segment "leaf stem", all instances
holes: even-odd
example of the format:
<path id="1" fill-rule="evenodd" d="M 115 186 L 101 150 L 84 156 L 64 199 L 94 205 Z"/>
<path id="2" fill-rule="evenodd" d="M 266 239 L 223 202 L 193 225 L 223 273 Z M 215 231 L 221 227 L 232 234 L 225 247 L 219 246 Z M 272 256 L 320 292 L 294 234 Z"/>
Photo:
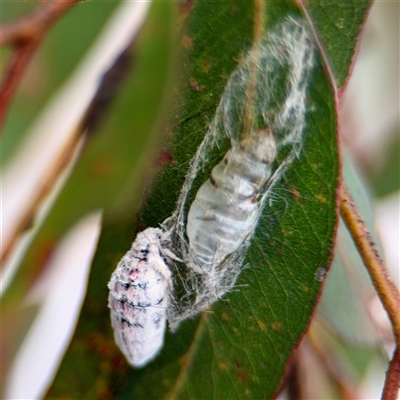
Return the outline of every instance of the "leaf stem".
<path id="1" fill-rule="evenodd" d="M 379 297 L 388 315 L 392 325 L 397 344 L 395 353 L 391 361 L 386 375 L 386 379 L 382 395 L 382 399 L 389 400 L 395 399 L 398 391 L 393 389 L 399 386 L 400 368 L 399 344 L 400 338 L 400 295 L 389 274 L 363 221 L 351 195 L 347 187 L 343 183 L 340 190 L 340 208 L 341 216 L 347 227 L 350 233 L 373 283 Z"/>

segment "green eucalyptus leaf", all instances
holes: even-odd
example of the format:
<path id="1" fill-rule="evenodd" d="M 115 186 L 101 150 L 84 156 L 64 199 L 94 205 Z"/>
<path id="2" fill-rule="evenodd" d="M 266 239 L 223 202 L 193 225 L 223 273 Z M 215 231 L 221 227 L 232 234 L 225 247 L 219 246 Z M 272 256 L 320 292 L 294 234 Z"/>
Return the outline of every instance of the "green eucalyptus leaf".
<path id="1" fill-rule="evenodd" d="M 326 56 L 334 79 L 338 88 L 344 87 L 347 79 L 349 77 L 357 46 L 357 40 L 362 28 L 368 10 L 373 1 L 369 0 L 345 1 L 332 2 L 325 0 L 308 0 L 306 8 L 308 14 L 312 21 L 320 40 Z"/>
<path id="2" fill-rule="evenodd" d="M 118 1 L 110 2 L 99 2 L 95 0 L 90 2 L 83 2 L 70 8 L 53 26 L 37 50 L 22 82 L 11 103 L 2 132 L 2 150 L 0 156 L 3 163 L 7 162 L 8 157 L 12 157 L 13 153 L 18 150 L 18 146 L 29 131 L 29 126 L 33 124 L 36 117 L 45 108 L 50 96 L 66 81 L 76 65 L 83 57 L 85 52 L 101 29 L 109 15 L 118 5 Z M 36 8 L 40 8 L 41 4 L 34 2 L 25 3 L 17 2 L 11 2 L 4 5 L 2 11 L 1 20 L 3 24 L 30 13 Z M 2 54 L 2 62 L 8 60 L 8 56 Z"/>
<path id="3" fill-rule="evenodd" d="M 273 396 L 283 376 L 288 359 L 307 326 L 315 305 L 321 285 L 320 271 L 329 267 L 336 223 L 336 190 L 339 180 L 338 154 L 336 134 L 336 121 L 333 91 L 319 58 L 310 79 L 307 101 L 308 107 L 303 149 L 299 158 L 290 165 L 283 178 L 274 188 L 251 243 L 242 273 L 235 289 L 212 307 L 212 313 L 199 319 L 194 341 L 187 351 L 189 356 L 174 386 L 165 390 L 178 398 L 197 398 L 199 392 L 203 398 L 245 397 L 256 398 Z M 237 32 L 227 31 L 218 43 L 215 37 L 208 47 L 204 44 L 216 16 L 219 22 L 228 19 L 215 10 L 206 10 L 206 5 L 198 2 L 189 17 L 209 22 L 202 29 L 194 30 L 195 23 L 188 22 L 189 30 L 185 37 L 191 41 L 191 47 L 184 55 L 194 60 L 181 75 L 183 97 L 187 99 L 182 115 L 174 126 L 174 140 L 172 146 L 173 162 L 165 168 L 154 186 L 142 215 L 147 226 L 155 226 L 174 211 L 177 196 L 182 187 L 188 164 L 205 134 L 215 111 L 225 86 L 208 84 L 214 75 L 223 76 L 226 83 L 237 62 L 228 69 L 226 63 L 216 63 L 214 49 L 217 44 L 221 55 L 230 54 L 234 60 L 241 60 L 251 45 L 242 40 L 233 54 Z M 289 16 L 297 16 L 297 12 L 281 2 L 281 7 L 266 5 L 267 29 Z M 216 154 L 212 154 L 199 183 L 207 179 L 211 169 L 224 155 L 226 149 L 222 145 Z M 242 15 L 242 21 L 257 19 L 258 11 L 234 10 Z M 149 374 L 159 370 L 158 364 L 163 362 L 162 354 L 159 361 L 148 367 Z M 160 389 L 149 389 L 146 395 L 157 397 Z M 228 14 L 234 12 L 229 5 L 219 7 Z M 166 348 L 170 341 L 180 340 L 171 335 L 167 337 Z M 191 326 L 196 322 L 186 321 L 181 326 Z M 139 397 L 134 383 L 131 392 Z M 209 21 L 203 17 L 211 13 Z M 202 65 L 209 65 L 206 73 Z M 191 87 L 194 80 L 197 84 L 196 88 Z"/>

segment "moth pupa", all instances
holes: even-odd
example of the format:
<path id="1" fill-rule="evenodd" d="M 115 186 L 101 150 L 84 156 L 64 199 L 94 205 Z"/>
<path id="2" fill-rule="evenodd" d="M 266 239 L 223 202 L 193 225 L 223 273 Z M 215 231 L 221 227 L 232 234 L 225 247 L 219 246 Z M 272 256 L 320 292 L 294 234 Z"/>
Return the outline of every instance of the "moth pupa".
<path id="1" fill-rule="evenodd" d="M 276 156 L 276 144 L 271 129 L 267 128 L 250 135 L 226 153 L 225 157 L 213 169 L 210 177 L 199 189 L 189 211 L 186 227 L 190 250 L 194 266 L 200 273 L 211 270 L 213 264 L 217 265 L 228 255 L 236 251 L 248 236 L 255 228 L 258 218 L 260 203 L 259 195 L 271 175 L 271 166 Z"/>
<path id="2" fill-rule="evenodd" d="M 167 264 L 165 254 L 166 250 L 165 239 L 166 232 L 159 228 L 148 228 L 138 234 L 130 249 L 123 257 L 114 271 L 108 284 L 109 292 L 108 304 L 111 311 L 111 323 L 114 330 L 115 341 L 130 364 L 135 367 L 142 367 L 154 358 L 163 346 L 166 326 L 166 315 L 172 290 L 171 277 L 171 272 Z"/>

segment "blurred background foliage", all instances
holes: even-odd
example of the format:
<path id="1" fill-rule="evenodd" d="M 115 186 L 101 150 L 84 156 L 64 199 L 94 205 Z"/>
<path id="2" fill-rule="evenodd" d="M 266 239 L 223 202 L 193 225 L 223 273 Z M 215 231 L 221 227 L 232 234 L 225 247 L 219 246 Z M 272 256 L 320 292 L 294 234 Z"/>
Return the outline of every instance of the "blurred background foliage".
<path id="1" fill-rule="evenodd" d="M 13 101 L 13 105 L 7 117 L 6 123 L 3 128 L 2 148 L 1 155 L 3 162 L 13 153 L 36 116 L 44 108 L 50 97 L 67 79 L 97 36 L 112 12 L 119 5 L 118 1 L 106 2 L 96 0 L 88 2 L 83 2 L 71 8 L 54 26 L 41 44 L 19 86 Z M 10 2 L 1 9 L 1 23 L 5 24 L 28 14 L 37 8 L 39 3 L 35 1 L 28 2 Z M 11 50 L 1 47 L 1 62 L 3 70 Z"/>

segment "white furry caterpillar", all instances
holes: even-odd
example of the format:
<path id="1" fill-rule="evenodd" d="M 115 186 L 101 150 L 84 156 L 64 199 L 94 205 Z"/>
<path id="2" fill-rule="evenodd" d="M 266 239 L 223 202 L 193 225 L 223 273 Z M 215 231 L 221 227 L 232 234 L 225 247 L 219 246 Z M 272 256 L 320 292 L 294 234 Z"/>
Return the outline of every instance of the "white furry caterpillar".
<path id="1" fill-rule="evenodd" d="M 198 191 L 188 213 L 187 232 L 192 257 L 194 257 L 193 268 L 200 273 L 211 270 L 213 264 L 218 265 L 228 255 L 237 250 L 249 234 L 253 231 L 258 219 L 260 203 L 256 200 L 271 174 L 271 166 L 276 156 L 276 144 L 271 130 L 267 128 L 251 135 L 227 152 L 223 160 L 213 168 L 210 179 L 205 182 Z M 199 265 L 202 270 L 197 270 Z"/>
<path id="2" fill-rule="evenodd" d="M 164 240 L 165 234 L 160 228 L 149 228 L 138 234 L 130 249 L 121 259 L 111 277 L 108 287 L 110 291 L 109 296 L 109 307 L 111 311 L 111 321 L 114 331 L 115 341 L 131 365 L 137 367 L 142 367 L 154 358 L 163 346 L 166 323 L 166 314 L 172 289 L 171 278 L 171 271 L 167 265 L 164 254 L 169 251 L 165 248 Z"/>
<path id="3" fill-rule="evenodd" d="M 179 299 L 175 299 L 168 312 L 169 326 L 173 329 L 183 320 L 207 308 L 233 287 L 239 274 L 249 245 L 270 192 L 282 176 L 290 163 L 300 156 L 304 140 L 307 108 L 306 96 L 314 63 L 315 48 L 312 34 L 304 20 L 288 18 L 264 31 L 263 36 L 253 46 L 230 76 L 209 129 L 191 162 L 174 214 L 168 222 L 175 254 L 186 263 L 186 269 L 175 276 L 180 279 L 185 292 Z M 213 168 L 210 179 L 200 187 L 187 215 L 188 201 L 200 171 L 208 165 L 210 155 L 216 147 L 228 147 L 230 141 L 230 148 L 223 161 Z M 276 167 L 271 174 L 271 165 L 275 159 Z M 262 161 L 264 157 L 269 161 L 264 165 Z"/>

